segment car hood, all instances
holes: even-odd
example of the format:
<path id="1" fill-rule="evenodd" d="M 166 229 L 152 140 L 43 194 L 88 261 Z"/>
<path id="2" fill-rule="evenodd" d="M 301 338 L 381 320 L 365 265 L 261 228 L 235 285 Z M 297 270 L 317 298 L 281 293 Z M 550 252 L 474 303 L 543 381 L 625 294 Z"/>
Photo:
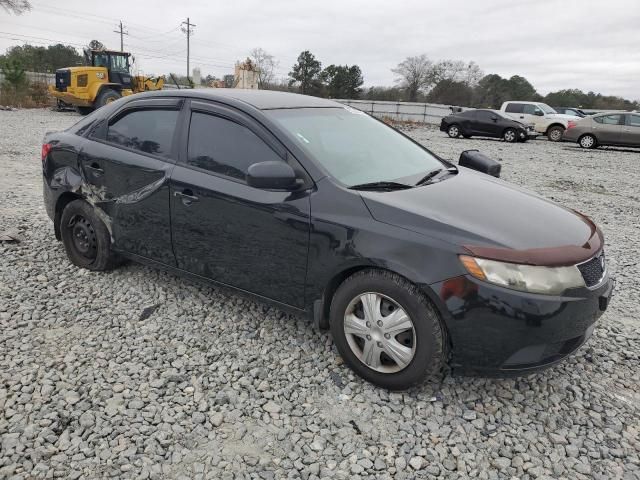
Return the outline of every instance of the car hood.
<path id="1" fill-rule="evenodd" d="M 565 265 L 574 264 L 592 257 L 602 246 L 602 234 L 587 217 L 558 205 L 533 193 L 490 176 L 461 167 L 458 173 L 439 182 L 409 189 L 389 192 L 360 191 L 364 201 L 374 218 L 378 221 L 403 228 L 459 246 L 461 252 L 471 253 L 481 257 L 537 265 Z"/>
<path id="2" fill-rule="evenodd" d="M 555 113 L 557 114 L 548 114 L 548 117 L 553 118 L 564 120 L 573 120 L 581 118 L 572 115 L 562 114 Z"/>

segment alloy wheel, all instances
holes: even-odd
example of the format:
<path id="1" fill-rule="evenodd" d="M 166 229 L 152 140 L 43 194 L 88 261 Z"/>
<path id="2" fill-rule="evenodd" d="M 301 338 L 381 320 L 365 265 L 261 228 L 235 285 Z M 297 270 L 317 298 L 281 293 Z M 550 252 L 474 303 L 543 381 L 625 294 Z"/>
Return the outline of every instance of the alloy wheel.
<path id="1" fill-rule="evenodd" d="M 451 126 L 448 131 L 449 136 L 452 137 L 458 137 L 460 133 L 458 127 L 456 126 Z"/>
<path id="2" fill-rule="evenodd" d="M 395 373 L 404 369 L 411 363 L 416 351 L 416 336 L 413 321 L 403 308 L 394 300 L 382 294 L 373 292 L 368 292 L 359 295 L 352 299 L 347 308 L 344 317 L 344 332 L 349 346 L 357 358 L 368 367 L 375 371 L 382 373 Z"/>
<path id="3" fill-rule="evenodd" d="M 580 146 L 584 148 L 591 148 L 594 144 L 594 139 L 591 135 L 586 135 L 580 139 Z"/>
<path id="4" fill-rule="evenodd" d="M 504 135 L 504 140 L 508 142 L 514 142 L 516 137 L 516 135 L 515 131 L 511 130 L 507 130 Z"/>

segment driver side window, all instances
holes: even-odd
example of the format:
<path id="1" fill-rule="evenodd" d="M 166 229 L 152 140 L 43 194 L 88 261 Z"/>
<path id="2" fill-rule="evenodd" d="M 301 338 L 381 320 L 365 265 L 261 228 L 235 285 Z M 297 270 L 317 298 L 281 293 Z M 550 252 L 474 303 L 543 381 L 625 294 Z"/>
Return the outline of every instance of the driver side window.
<path id="1" fill-rule="evenodd" d="M 543 112 L 541 109 L 535 105 L 529 104 L 525 104 L 524 107 L 524 112 L 525 114 L 536 115 L 541 115 L 539 114 Z"/>

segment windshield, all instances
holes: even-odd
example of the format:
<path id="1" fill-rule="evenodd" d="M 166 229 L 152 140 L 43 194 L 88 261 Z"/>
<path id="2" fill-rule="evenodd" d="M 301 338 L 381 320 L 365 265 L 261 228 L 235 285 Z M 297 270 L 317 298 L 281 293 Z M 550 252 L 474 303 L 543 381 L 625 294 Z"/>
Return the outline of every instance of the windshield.
<path id="1" fill-rule="evenodd" d="M 306 153 L 320 164 L 336 179 L 343 184 L 350 186 L 373 182 L 394 181 L 417 176 L 421 178 L 424 174 L 433 170 L 443 168 L 443 163 L 432 154 L 391 128 L 359 111 L 348 107 L 347 108 L 317 108 L 285 109 L 264 111 L 270 116 L 293 137 Z"/>
<path id="2" fill-rule="evenodd" d="M 128 72 L 128 57 L 124 55 L 115 55 L 111 54 L 111 63 L 110 70 L 117 72 L 125 73 Z"/>
<path id="3" fill-rule="evenodd" d="M 553 108 L 543 103 L 537 103 L 538 107 L 542 109 L 545 113 L 549 114 L 553 114 L 557 113 Z"/>

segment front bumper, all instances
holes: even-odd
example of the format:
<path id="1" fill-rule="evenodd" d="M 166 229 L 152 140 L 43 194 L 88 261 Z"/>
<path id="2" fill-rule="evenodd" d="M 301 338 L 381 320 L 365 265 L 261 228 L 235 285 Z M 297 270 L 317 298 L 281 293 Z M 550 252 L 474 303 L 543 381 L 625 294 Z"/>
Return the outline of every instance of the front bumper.
<path id="1" fill-rule="evenodd" d="M 608 277 L 595 289 L 577 289 L 562 296 L 554 296 L 526 293 L 495 286 L 468 276 L 461 276 L 431 285 L 440 302 L 452 347 L 451 365 L 456 372 L 505 375 L 523 373 L 547 367 L 559 362 L 574 352 L 587 341 L 594 329 L 596 320 L 606 311 L 614 286 L 614 281 Z"/>

